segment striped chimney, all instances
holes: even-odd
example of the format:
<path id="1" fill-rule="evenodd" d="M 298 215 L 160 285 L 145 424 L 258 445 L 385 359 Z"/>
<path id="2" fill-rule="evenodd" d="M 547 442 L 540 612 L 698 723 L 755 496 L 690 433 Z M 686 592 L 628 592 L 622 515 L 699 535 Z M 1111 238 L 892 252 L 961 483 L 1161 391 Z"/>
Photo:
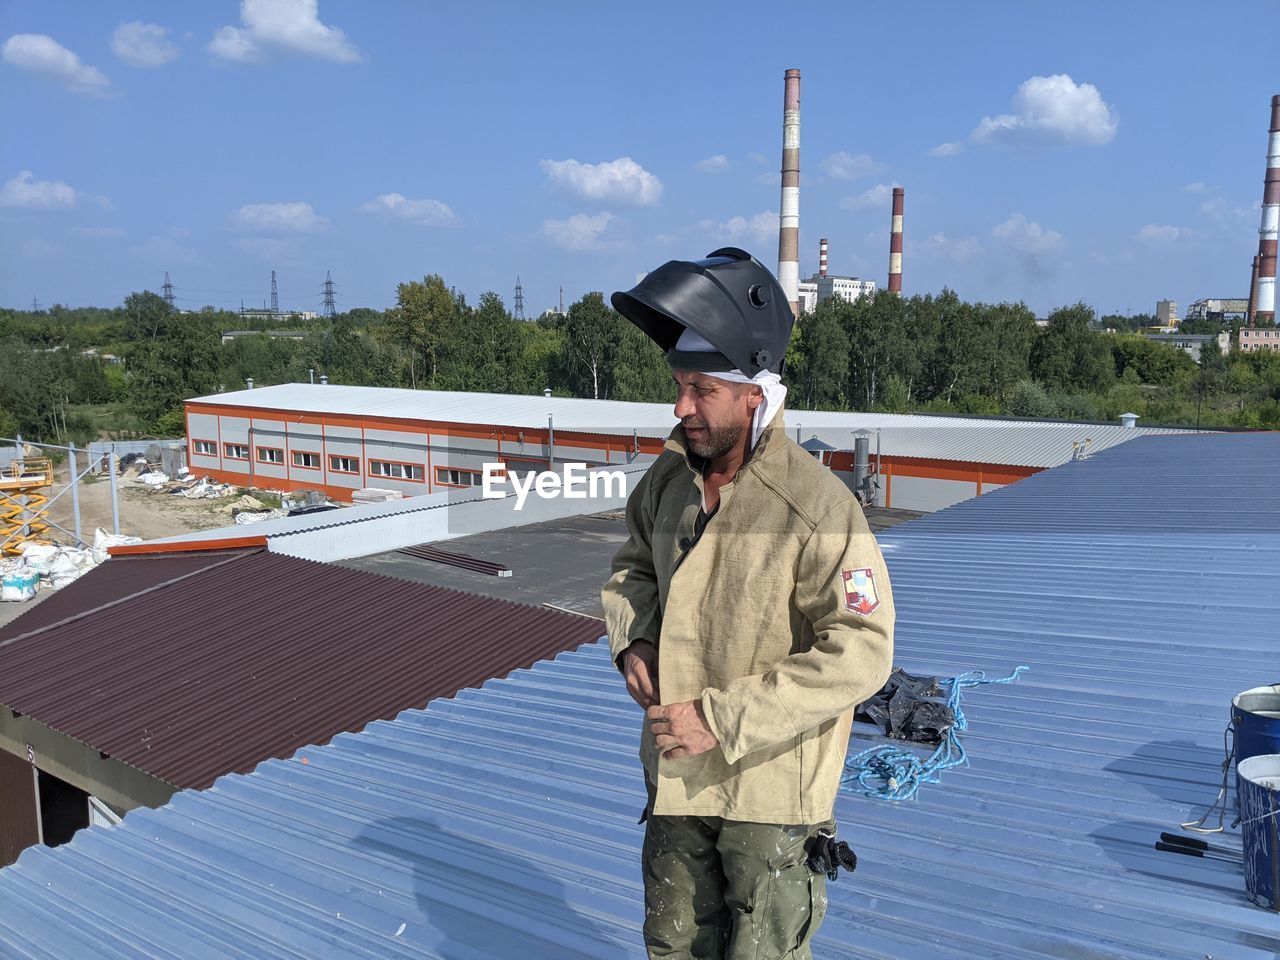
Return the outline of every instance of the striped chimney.
<path id="1" fill-rule="evenodd" d="M 1259 245 L 1259 260 L 1255 322 L 1259 324 L 1274 324 L 1275 318 L 1277 260 L 1277 242 L 1280 231 L 1280 94 L 1271 99 L 1271 116 Z"/>
<path id="2" fill-rule="evenodd" d="M 902 287 L 903 218 L 904 208 L 904 188 L 895 186 L 892 193 L 892 209 L 890 259 L 888 283 L 888 292 L 901 295 Z"/>
<path id="3" fill-rule="evenodd" d="M 799 277 L 799 162 L 800 110 L 800 70 L 789 69 L 785 71 L 784 94 L 783 151 L 782 157 L 778 279 L 795 316 L 799 315 L 798 291 Z"/>
<path id="4" fill-rule="evenodd" d="M 824 277 L 828 276 L 828 242 L 827 238 L 820 238 L 819 269 L 819 276 Z"/>
<path id="5" fill-rule="evenodd" d="M 1245 316 L 1246 323 L 1253 323 L 1256 307 L 1257 286 L 1259 270 L 1259 257 L 1255 255 L 1252 260 L 1251 275 L 1248 298 Z"/>

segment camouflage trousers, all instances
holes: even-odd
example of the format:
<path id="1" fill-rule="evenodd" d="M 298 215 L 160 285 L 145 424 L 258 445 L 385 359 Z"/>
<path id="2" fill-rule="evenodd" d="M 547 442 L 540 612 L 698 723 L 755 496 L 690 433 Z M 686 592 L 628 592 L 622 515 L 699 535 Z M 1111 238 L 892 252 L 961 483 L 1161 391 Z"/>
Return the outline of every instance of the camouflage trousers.
<path id="1" fill-rule="evenodd" d="M 813 873 L 805 864 L 807 839 L 822 829 L 834 833 L 834 821 L 811 825 L 762 824 L 709 817 L 647 815 L 642 857 L 645 894 L 644 938 L 649 958 L 680 958 L 684 960 L 811 960 L 810 943 L 826 912 L 825 875 Z"/>

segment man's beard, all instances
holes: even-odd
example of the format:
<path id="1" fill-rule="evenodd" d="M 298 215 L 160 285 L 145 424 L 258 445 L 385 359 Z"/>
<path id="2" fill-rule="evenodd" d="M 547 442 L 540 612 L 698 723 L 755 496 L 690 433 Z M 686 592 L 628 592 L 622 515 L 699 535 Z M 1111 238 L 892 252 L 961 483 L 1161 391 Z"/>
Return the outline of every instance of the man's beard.
<path id="1" fill-rule="evenodd" d="M 740 441 L 745 428 L 741 425 L 714 427 L 707 425 L 706 436 L 696 439 L 686 437 L 688 447 L 695 455 L 706 460 L 715 460 L 732 450 Z"/>

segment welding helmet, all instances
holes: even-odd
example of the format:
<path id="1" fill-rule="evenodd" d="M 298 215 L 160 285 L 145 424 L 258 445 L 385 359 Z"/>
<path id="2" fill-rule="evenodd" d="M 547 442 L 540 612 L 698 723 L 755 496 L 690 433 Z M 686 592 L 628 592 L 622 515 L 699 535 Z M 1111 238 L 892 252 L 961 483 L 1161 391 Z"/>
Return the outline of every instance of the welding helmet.
<path id="1" fill-rule="evenodd" d="M 736 368 L 752 378 L 765 369 L 781 375 L 794 319 L 783 289 L 772 273 L 750 254 L 735 247 L 714 250 L 705 259 L 693 261 L 672 260 L 649 273 L 631 290 L 612 293 L 612 306 L 660 346 L 673 368 L 704 372 L 725 372 Z M 686 328 L 712 345 L 715 351 L 677 350 L 677 342 Z"/>

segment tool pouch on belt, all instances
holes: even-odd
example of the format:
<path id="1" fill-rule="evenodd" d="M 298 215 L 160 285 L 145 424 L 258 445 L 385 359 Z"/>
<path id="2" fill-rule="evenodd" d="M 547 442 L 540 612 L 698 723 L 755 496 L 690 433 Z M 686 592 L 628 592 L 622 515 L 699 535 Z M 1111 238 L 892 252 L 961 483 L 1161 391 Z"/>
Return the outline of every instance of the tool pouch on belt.
<path id="1" fill-rule="evenodd" d="M 834 881 L 838 879 L 839 871 L 842 867 L 851 874 L 856 868 L 858 858 L 845 841 L 835 841 L 834 835 L 824 830 L 817 833 L 808 842 L 806 848 L 808 855 L 806 863 L 810 870 L 816 873 L 825 873 L 829 880 Z"/>

